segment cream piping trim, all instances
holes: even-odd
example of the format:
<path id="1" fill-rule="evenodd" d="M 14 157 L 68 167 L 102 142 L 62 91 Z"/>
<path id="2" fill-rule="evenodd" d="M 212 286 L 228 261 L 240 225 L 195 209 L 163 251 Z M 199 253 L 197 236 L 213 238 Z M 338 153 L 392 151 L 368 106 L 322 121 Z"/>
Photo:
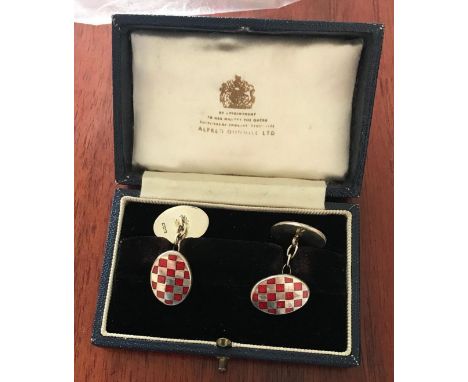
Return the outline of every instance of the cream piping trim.
<path id="1" fill-rule="evenodd" d="M 258 207 L 200 202 L 191 202 L 176 200 L 146 199 L 130 196 L 122 196 L 120 203 L 120 209 L 112 260 L 103 314 L 101 329 L 101 335 L 108 337 L 149 340 L 155 341 L 194 344 L 206 344 L 216 346 L 216 341 L 194 340 L 188 340 L 169 338 L 134 335 L 107 332 L 106 327 L 113 280 L 118 246 L 125 207 L 128 202 L 134 202 L 152 204 L 189 204 L 202 207 L 213 207 L 225 209 L 260 211 L 298 213 L 316 215 L 342 215 L 347 217 L 347 265 L 346 269 L 347 285 L 347 347 L 345 351 L 341 352 L 310 349 L 280 347 L 274 346 L 258 345 L 232 342 L 233 347 L 271 350 L 318 354 L 342 355 L 343 356 L 350 355 L 352 347 L 351 338 L 352 321 L 351 316 L 352 289 L 351 264 L 352 240 L 352 215 L 350 211 L 344 210 L 327 210 L 296 208 L 276 207 Z"/>

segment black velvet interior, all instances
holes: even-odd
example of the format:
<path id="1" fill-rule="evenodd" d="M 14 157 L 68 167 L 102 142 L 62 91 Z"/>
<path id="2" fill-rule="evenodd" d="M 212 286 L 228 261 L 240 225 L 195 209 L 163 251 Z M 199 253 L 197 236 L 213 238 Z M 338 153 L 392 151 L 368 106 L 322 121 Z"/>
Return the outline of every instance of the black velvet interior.
<path id="1" fill-rule="evenodd" d="M 190 263 L 193 280 L 192 288 L 186 300 L 178 306 L 170 307 L 163 305 L 154 297 L 149 282 L 152 263 L 158 255 L 173 247 L 167 240 L 155 237 L 152 228 L 155 218 L 164 210 L 172 206 L 131 202 L 125 208 L 107 322 L 107 332 L 159 337 L 215 341 L 218 337 L 226 337 L 236 342 L 264 345 L 336 351 L 344 351 L 347 346 L 346 249 L 346 217 L 341 215 L 313 215 L 229 210 L 216 208 L 202 208 L 210 217 L 210 226 L 203 238 L 183 240 L 181 251 Z M 271 242 L 269 231 L 272 224 L 284 220 L 294 220 L 315 226 L 325 233 L 328 241 L 323 250 L 302 246 L 291 263 L 293 274 L 307 283 L 311 292 L 309 302 L 298 311 L 282 316 L 271 316 L 257 310 L 250 302 L 250 291 L 255 283 L 265 277 L 280 273 L 285 260 L 284 248 Z"/>

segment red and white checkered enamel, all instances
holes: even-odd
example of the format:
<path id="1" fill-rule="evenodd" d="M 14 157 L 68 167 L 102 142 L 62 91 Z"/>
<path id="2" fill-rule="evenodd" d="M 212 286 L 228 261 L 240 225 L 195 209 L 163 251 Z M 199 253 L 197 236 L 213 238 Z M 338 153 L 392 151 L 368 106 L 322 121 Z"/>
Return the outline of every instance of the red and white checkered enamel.
<path id="1" fill-rule="evenodd" d="M 305 305 L 309 298 L 310 292 L 308 286 L 301 280 L 294 276 L 285 274 L 281 274 L 268 277 L 259 281 L 253 288 L 251 294 L 251 300 L 254 306 L 261 311 L 268 314 L 277 315 L 287 314 L 296 311 Z"/>
<path id="2" fill-rule="evenodd" d="M 182 254 L 174 250 L 170 250 L 163 253 L 157 257 L 153 264 L 151 271 L 151 287 L 154 294 L 159 301 L 166 305 L 174 306 L 181 303 L 187 296 L 190 290 L 192 281 L 191 272 L 187 261 Z"/>

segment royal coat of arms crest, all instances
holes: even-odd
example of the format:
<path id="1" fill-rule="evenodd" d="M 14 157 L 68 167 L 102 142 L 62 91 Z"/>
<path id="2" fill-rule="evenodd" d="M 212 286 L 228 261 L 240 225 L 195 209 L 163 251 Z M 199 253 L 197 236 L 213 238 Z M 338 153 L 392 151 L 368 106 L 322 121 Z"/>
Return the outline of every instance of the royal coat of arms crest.
<path id="1" fill-rule="evenodd" d="M 255 102 L 255 98 L 254 94 L 255 90 L 254 86 L 250 84 L 246 81 L 242 80 L 241 76 L 235 75 L 235 79 L 223 83 L 220 88 L 220 101 L 225 108 L 246 109 L 250 109 Z"/>

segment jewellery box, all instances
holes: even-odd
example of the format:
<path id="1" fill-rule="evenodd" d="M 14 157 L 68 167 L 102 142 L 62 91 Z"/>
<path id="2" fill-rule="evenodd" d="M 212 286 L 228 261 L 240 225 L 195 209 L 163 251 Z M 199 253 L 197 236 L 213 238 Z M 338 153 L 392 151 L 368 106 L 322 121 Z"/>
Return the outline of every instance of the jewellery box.
<path id="1" fill-rule="evenodd" d="M 222 370 L 229 358 L 236 357 L 345 366 L 359 365 L 359 207 L 345 202 L 346 198 L 359 196 L 364 169 L 383 34 L 383 25 L 368 24 L 192 17 L 115 15 L 112 23 L 116 191 L 113 201 L 92 339 L 95 345 L 147 350 L 187 352 L 217 357 Z M 173 248 L 170 242 L 155 235 L 152 223 L 167 208 L 181 205 L 198 206 L 209 216 L 209 227 L 203 237 L 183 240 L 181 249 L 192 267 L 192 291 L 178 306 L 167 306 L 156 300 L 150 285 L 150 273 L 153 262 L 160 253 Z M 250 300 L 251 289 L 259 279 L 281 273 L 287 249 L 271 240 L 270 227 L 281 221 L 292 221 L 312 226 L 323 232 L 328 242 L 323 248 L 302 247 L 290 264 L 292 273 L 309 285 L 310 297 L 306 305 L 290 314 L 278 315 L 265 314 L 254 307 Z"/>

